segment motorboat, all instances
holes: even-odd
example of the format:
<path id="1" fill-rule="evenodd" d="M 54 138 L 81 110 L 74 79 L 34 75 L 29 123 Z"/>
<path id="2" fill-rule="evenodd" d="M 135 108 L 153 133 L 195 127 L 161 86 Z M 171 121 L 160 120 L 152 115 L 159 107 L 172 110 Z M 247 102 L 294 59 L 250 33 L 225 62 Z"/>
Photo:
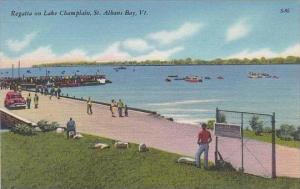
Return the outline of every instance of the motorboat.
<path id="1" fill-rule="evenodd" d="M 202 78 L 197 76 L 187 76 L 185 79 L 185 81 L 194 83 L 198 82 L 202 82 Z"/>
<path id="2" fill-rule="evenodd" d="M 218 76 L 217 79 L 224 79 L 224 77 L 222 76 Z"/>

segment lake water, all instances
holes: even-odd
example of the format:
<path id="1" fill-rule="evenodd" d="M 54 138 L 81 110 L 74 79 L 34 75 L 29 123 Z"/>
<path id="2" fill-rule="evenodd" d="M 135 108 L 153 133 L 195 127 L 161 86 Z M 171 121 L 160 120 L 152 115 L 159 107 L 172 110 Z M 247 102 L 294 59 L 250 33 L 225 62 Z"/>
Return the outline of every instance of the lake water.
<path id="1" fill-rule="evenodd" d="M 276 119 L 277 127 L 283 123 L 287 123 L 294 124 L 298 126 L 300 122 L 300 65 L 200 65 L 198 66 L 130 66 L 125 70 L 115 71 L 112 66 L 62 67 L 47 68 L 50 72 L 51 75 L 60 75 L 63 70 L 65 70 L 65 75 L 78 74 L 95 74 L 99 68 L 102 75 L 105 74 L 112 83 L 102 86 L 96 86 L 72 88 L 62 88 L 63 93 L 78 97 L 91 97 L 95 100 L 108 102 L 112 99 L 118 100 L 120 97 L 129 106 L 152 110 L 168 117 L 173 117 L 175 121 L 189 123 L 197 123 L 215 118 L 215 108 L 271 114 L 276 112 Z M 204 80 L 203 83 L 190 83 L 183 81 L 176 81 L 166 82 L 165 80 L 168 75 L 177 75 L 181 77 L 192 75 L 208 76 L 212 78 L 211 80 Z M 264 72 L 274 75 L 279 76 L 279 79 L 266 78 L 262 79 L 251 79 L 247 78 L 248 72 Z M 30 68 L 32 75 L 45 75 L 46 68 Z M 0 76 L 9 75 L 10 69 L 2 70 L 3 74 Z M 20 72 L 26 76 L 26 72 L 27 68 L 23 68 Z M 224 77 L 223 81 L 215 78 L 220 75 Z M 18 73 L 15 68 L 15 75 Z"/>

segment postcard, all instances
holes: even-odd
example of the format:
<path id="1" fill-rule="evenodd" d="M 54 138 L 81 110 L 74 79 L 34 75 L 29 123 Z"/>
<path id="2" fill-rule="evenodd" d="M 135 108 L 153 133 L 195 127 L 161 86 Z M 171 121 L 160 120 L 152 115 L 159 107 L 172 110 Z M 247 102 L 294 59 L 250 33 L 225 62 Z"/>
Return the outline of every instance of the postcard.
<path id="1" fill-rule="evenodd" d="M 0 52 L 1 188 L 54 188 L 58 189 L 71 188 L 257 188 L 299 188 L 300 170 L 300 16 L 300 0 L 263 0 L 259 1 L 213 0 L 161 0 L 138 1 L 70 0 L 43 1 L 29 0 L 0 0 Z"/>

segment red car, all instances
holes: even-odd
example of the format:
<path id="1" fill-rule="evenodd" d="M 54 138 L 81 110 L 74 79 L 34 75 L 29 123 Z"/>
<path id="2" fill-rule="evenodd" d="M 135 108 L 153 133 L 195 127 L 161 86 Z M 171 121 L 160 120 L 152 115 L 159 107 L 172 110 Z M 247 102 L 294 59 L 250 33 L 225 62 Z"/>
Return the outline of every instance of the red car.
<path id="1" fill-rule="evenodd" d="M 22 97 L 21 93 L 13 91 L 9 91 L 6 95 L 4 103 L 4 106 L 8 108 L 26 108 L 26 102 L 24 98 Z"/>

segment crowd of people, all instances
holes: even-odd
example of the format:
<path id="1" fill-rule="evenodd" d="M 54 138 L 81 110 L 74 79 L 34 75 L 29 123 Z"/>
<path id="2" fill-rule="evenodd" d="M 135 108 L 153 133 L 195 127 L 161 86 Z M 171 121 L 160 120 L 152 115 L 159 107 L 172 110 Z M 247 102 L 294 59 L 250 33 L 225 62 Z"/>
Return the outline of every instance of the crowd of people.
<path id="1" fill-rule="evenodd" d="M 117 103 L 113 98 L 111 101 L 110 108 L 110 109 L 112 116 L 112 117 L 116 117 L 116 111 L 118 111 L 119 118 L 120 117 L 124 117 L 125 115 L 125 117 L 128 117 L 128 108 L 126 104 L 120 99 L 119 100 Z M 123 113 L 124 111 L 124 116 Z"/>
<path id="2" fill-rule="evenodd" d="M 53 86 L 43 85 L 41 86 L 37 86 L 35 91 L 37 92 L 35 93 L 40 93 L 47 96 L 48 94 L 49 96 L 50 101 L 54 95 L 56 97 L 59 99 L 60 99 L 61 93 L 61 88 L 58 86 Z"/>

